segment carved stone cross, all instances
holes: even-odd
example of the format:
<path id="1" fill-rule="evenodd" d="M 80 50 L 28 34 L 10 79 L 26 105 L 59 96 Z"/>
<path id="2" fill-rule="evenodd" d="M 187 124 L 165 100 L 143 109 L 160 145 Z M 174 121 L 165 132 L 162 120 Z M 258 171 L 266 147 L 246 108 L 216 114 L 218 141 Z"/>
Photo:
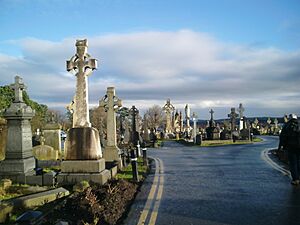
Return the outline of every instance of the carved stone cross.
<path id="1" fill-rule="evenodd" d="M 116 128 L 116 116 L 115 112 L 122 106 L 122 102 L 115 94 L 115 88 L 113 87 L 109 87 L 108 86 L 106 95 L 100 100 L 99 105 L 100 107 L 104 107 L 106 112 L 107 112 L 107 146 L 111 147 L 115 147 L 117 145 Z"/>
<path id="2" fill-rule="evenodd" d="M 77 72 L 76 75 L 77 79 L 75 100 L 76 104 L 75 105 L 74 114 L 73 127 L 90 127 L 91 125 L 89 119 L 88 95 L 88 85 L 87 76 L 91 74 L 92 70 L 97 68 L 97 59 L 91 59 L 89 54 L 87 52 L 88 43 L 86 39 L 84 40 L 76 40 L 76 46 L 77 50 L 75 55 L 71 59 L 67 61 L 67 71 L 73 70 Z"/>
<path id="3" fill-rule="evenodd" d="M 22 78 L 18 76 L 16 76 L 15 79 L 15 83 L 9 86 L 14 90 L 15 97 L 14 102 L 24 102 L 23 97 L 23 90 L 27 89 L 26 88 L 26 87 L 23 82 Z"/>
<path id="4" fill-rule="evenodd" d="M 239 115 L 235 112 L 235 108 L 231 108 L 231 112 L 232 113 L 228 114 L 229 119 L 230 117 L 231 127 L 231 131 L 233 131 L 235 127 L 235 123 L 236 119 Z"/>

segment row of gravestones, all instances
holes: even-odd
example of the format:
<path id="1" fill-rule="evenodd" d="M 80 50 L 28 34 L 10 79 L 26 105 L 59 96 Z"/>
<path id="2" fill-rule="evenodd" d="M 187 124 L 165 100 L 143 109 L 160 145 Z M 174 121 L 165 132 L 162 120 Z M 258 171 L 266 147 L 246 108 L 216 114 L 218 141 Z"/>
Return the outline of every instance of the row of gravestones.
<path id="1" fill-rule="evenodd" d="M 98 130 L 92 127 L 89 120 L 88 89 L 88 82 L 87 77 L 93 70 L 97 68 L 97 60 L 91 59 L 87 51 L 87 40 L 76 40 L 76 54 L 67 63 L 67 71 L 73 70 L 77 71 L 76 77 L 77 81 L 73 109 L 73 122 L 72 127 L 68 132 L 64 150 L 64 161 L 61 162 L 61 171 L 57 176 L 53 173 L 46 174 L 41 176 L 36 173 L 36 161 L 32 154 L 43 156 L 47 159 L 57 159 L 59 152 L 61 149 L 60 126 L 54 123 L 48 124 L 43 131 L 45 140 L 41 140 L 41 144 L 32 148 L 32 137 L 30 121 L 35 113 L 29 106 L 24 103 L 23 96 L 23 90 L 26 88 L 22 79 L 18 76 L 15 77 L 15 82 L 11 87 L 14 91 L 15 98 L 12 104 L 4 113 L 4 117 L 7 122 L 7 132 L 0 130 L 2 134 L 7 133 L 6 143 L 2 143 L 6 147 L 4 160 L 0 161 L 0 179 L 7 178 L 19 183 L 53 185 L 56 178 L 59 185 L 70 184 L 74 184 L 84 180 L 102 184 L 106 183 L 112 176 L 112 172 L 106 169 L 106 163 L 112 163 L 122 169 L 122 161 L 120 157 L 120 151 L 117 146 L 116 127 L 116 110 L 122 106 L 121 100 L 116 97 L 114 87 L 107 88 L 107 92 L 103 99 L 99 102 L 100 107 L 104 107 L 107 112 L 107 139 L 105 148 L 102 150 Z M 137 140 L 138 134 L 136 127 L 138 125 L 132 125 L 132 140 Z M 133 118 L 137 117 L 138 110 L 133 106 L 131 110 Z"/>

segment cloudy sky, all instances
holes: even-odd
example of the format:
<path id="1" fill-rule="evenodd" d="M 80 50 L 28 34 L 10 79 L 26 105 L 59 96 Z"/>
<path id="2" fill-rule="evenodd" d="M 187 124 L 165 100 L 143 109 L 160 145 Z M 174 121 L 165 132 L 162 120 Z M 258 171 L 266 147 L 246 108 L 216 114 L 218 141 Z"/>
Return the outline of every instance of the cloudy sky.
<path id="1" fill-rule="evenodd" d="M 225 118 L 232 107 L 238 107 L 239 103 L 243 103 L 246 116 L 281 116 L 292 112 L 300 114 L 300 0 L 251 0 L 247 1 L 233 0 L 181 0 L 94 0 L 0 0 L 0 86 L 12 83 L 16 74 L 22 76 L 27 86 L 31 98 L 52 108 L 64 109 L 74 95 L 76 79 L 74 75 L 66 71 L 65 61 L 75 54 L 75 39 L 87 38 L 89 42 L 89 53 L 98 60 L 98 69 L 89 78 L 90 105 L 95 107 L 105 93 L 107 86 L 115 86 L 118 97 L 122 99 L 125 106 L 135 105 L 143 111 L 154 104 L 163 105 L 168 97 L 176 108 L 181 109 L 188 103 L 192 112 L 196 112 L 200 119 L 208 119 L 210 107 L 214 109 L 216 118 Z"/>

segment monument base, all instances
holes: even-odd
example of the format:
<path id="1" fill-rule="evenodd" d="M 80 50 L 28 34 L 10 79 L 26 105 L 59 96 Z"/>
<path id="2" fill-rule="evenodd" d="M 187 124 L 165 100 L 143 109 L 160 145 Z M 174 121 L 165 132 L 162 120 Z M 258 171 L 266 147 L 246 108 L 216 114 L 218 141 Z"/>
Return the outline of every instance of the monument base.
<path id="1" fill-rule="evenodd" d="M 34 157 L 28 157 L 30 158 L 18 159 L 6 159 L 0 162 L 0 171 L 1 175 L 3 173 L 26 173 L 31 171 L 34 170 L 35 166 L 35 161 Z"/>
<path id="2" fill-rule="evenodd" d="M 89 181 L 103 185 L 104 184 L 111 178 L 111 175 L 110 171 L 105 169 L 105 161 L 102 157 L 102 159 L 96 160 L 71 160 L 63 161 L 61 164 L 61 172 L 57 177 L 57 181 L 59 185 L 72 185 L 80 182 L 86 180 L 84 181 Z"/>
<path id="3" fill-rule="evenodd" d="M 103 151 L 103 156 L 106 162 L 115 162 L 118 166 L 119 169 L 122 169 L 122 162 L 121 158 L 119 154 L 120 151 L 118 147 L 114 146 L 106 146 L 104 150 Z"/>
<path id="4" fill-rule="evenodd" d="M 97 129 L 90 127 L 83 127 L 79 128 L 72 128 L 68 131 L 68 135 L 65 144 L 65 159 L 68 160 L 97 160 L 101 158 L 102 158 L 100 142 L 99 133 Z"/>
<path id="5" fill-rule="evenodd" d="M 102 172 L 96 173 L 60 173 L 57 177 L 57 181 L 59 186 L 66 185 L 72 185 L 82 182 L 80 181 L 85 181 L 97 183 L 101 185 L 105 184 L 110 178 L 111 180 L 111 172 L 108 170 L 103 170 Z"/>
<path id="6" fill-rule="evenodd" d="M 0 162 L 0 178 L 2 179 L 6 178 L 10 179 L 14 182 L 26 184 L 26 176 L 31 176 L 35 174 L 34 167 L 35 169 L 35 161 L 34 157 L 28 157 L 30 158 L 20 159 L 6 159 Z"/>

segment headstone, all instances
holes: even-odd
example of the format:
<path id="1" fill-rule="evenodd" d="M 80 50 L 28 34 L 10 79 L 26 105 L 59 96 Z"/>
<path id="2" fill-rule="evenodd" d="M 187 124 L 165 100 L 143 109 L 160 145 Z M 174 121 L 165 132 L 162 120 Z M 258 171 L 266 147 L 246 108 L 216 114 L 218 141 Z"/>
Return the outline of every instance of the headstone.
<path id="1" fill-rule="evenodd" d="M 173 133 L 172 120 L 172 113 L 174 112 L 175 108 L 170 102 L 170 99 L 167 99 L 167 103 L 163 106 L 163 110 L 165 111 L 166 115 L 166 128 L 165 130 L 166 134 L 171 133 Z"/>
<path id="2" fill-rule="evenodd" d="M 196 136 L 196 140 L 195 144 L 197 145 L 201 145 L 202 141 L 202 135 L 201 134 L 197 134 Z"/>
<path id="3" fill-rule="evenodd" d="M 42 136 L 40 137 L 41 143 L 41 145 L 34 146 L 33 149 L 33 155 L 39 160 L 55 160 L 59 159 L 59 151 L 54 149 L 52 146 L 46 145 L 45 144 L 45 140 L 44 136 Z"/>
<path id="4" fill-rule="evenodd" d="M 26 177 L 34 174 L 35 160 L 32 154 L 32 134 L 30 121 L 34 115 L 34 112 L 31 107 L 25 104 L 23 98 L 23 90 L 26 88 L 21 77 L 17 76 L 15 78 L 15 83 L 11 86 L 14 90 L 15 97 L 13 102 L 8 109 L 4 112 L 4 117 L 7 121 L 7 137 L 5 155 L 5 159 L 0 164 L 0 178 L 7 178 L 11 179 L 15 182 L 26 183 Z"/>
<path id="5" fill-rule="evenodd" d="M 56 121 L 55 120 L 54 115 L 55 117 L 54 113 L 51 113 L 50 121 L 46 124 L 43 130 L 43 134 L 45 139 L 45 145 L 47 145 L 53 147 L 53 149 L 61 153 L 61 125 Z"/>
<path id="6" fill-rule="evenodd" d="M 107 142 L 105 148 L 103 152 L 103 156 L 106 162 L 116 162 L 119 166 L 119 168 L 123 167 L 121 165 L 120 150 L 117 146 L 117 142 L 116 123 L 116 112 L 122 105 L 122 103 L 120 99 L 116 96 L 114 87 L 109 87 L 108 86 L 106 95 L 100 100 L 99 105 L 100 107 L 104 107 L 106 112 L 107 112 Z"/>
<path id="7" fill-rule="evenodd" d="M 77 72 L 76 75 L 77 80 L 76 84 L 75 105 L 73 116 L 73 127 L 68 132 L 65 149 L 65 159 L 61 164 L 61 172 L 57 178 L 59 185 L 69 184 L 67 185 L 78 183 L 84 180 L 91 182 L 102 184 L 106 183 L 110 176 L 110 171 L 105 170 L 105 161 L 102 156 L 99 134 L 98 129 L 92 128 L 89 119 L 88 88 L 88 83 L 87 76 L 91 74 L 92 70 L 96 69 L 97 64 L 95 59 L 91 59 L 87 51 L 88 44 L 86 39 L 84 40 L 76 40 L 76 46 L 77 50 L 75 55 L 67 62 L 67 71 L 73 70 Z"/>

